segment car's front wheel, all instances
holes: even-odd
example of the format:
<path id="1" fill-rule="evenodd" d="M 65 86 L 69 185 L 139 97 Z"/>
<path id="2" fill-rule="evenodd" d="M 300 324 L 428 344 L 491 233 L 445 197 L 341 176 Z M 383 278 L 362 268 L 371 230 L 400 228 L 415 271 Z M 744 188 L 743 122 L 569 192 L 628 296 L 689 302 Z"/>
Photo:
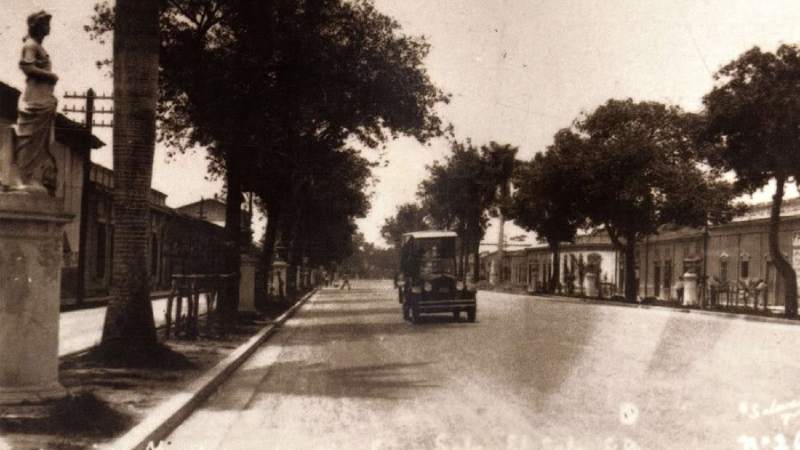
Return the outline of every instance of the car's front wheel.
<path id="1" fill-rule="evenodd" d="M 411 323 L 415 324 L 419 322 L 420 317 L 420 313 L 418 308 L 417 305 L 411 305 L 410 308 L 411 316 L 410 314 L 411 319 Z"/>
<path id="2" fill-rule="evenodd" d="M 469 322 L 475 322 L 476 320 L 476 308 L 471 308 L 467 310 L 467 318 Z"/>

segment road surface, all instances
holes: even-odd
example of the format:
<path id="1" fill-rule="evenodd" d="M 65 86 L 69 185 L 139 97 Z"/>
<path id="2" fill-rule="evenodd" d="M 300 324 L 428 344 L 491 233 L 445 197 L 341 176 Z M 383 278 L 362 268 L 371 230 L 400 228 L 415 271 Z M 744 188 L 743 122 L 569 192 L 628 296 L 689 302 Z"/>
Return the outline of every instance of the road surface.
<path id="1" fill-rule="evenodd" d="M 106 306 L 87 309 L 77 310 L 66 312 L 60 314 L 59 343 L 59 357 L 76 352 L 86 350 L 100 343 L 105 316 Z M 165 317 L 167 298 L 152 301 L 154 318 L 157 326 L 165 324 Z M 206 313 L 205 295 L 201 293 L 200 306 L 200 313 Z"/>
<path id="2" fill-rule="evenodd" d="M 478 323 L 452 323 L 448 316 L 433 317 L 416 326 L 404 322 L 391 283 L 356 281 L 352 291 L 323 290 L 247 361 L 221 389 L 169 437 L 167 448 L 208 449 L 397 449 L 420 448 L 496 449 L 659 449 L 748 449 L 799 448 L 794 441 L 800 426 L 800 369 L 796 349 L 800 340 L 800 326 L 762 323 L 675 311 L 586 304 L 504 294 L 479 293 Z"/>

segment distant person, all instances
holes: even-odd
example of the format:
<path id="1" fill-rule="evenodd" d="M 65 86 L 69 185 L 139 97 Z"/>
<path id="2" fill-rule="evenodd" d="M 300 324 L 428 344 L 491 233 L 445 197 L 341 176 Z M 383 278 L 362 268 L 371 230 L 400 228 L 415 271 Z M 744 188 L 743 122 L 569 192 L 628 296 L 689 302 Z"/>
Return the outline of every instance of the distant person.
<path id="1" fill-rule="evenodd" d="M 710 297 L 710 304 L 713 306 L 717 305 L 718 301 L 718 291 L 720 282 L 717 277 L 712 275 L 708 281 L 708 285 Z"/>
<path id="2" fill-rule="evenodd" d="M 351 288 L 350 281 L 349 283 L 349 278 L 347 273 L 344 273 L 342 276 L 342 283 L 340 287 L 340 290 L 347 286 L 347 289 L 350 290 Z"/>
<path id="3" fill-rule="evenodd" d="M 756 297 L 754 303 L 754 308 L 757 309 L 759 301 L 763 300 L 765 311 L 767 308 L 767 298 L 766 293 L 767 289 L 767 285 L 764 279 L 758 279 L 755 289 L 756 291 Z"/>

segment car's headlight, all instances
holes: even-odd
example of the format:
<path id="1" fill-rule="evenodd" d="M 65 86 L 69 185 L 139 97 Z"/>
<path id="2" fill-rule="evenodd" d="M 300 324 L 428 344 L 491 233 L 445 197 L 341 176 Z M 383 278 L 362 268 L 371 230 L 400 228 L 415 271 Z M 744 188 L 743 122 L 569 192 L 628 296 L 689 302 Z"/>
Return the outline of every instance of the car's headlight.
<path id="1" fill-rule="evenodd" d="M 411 288 L 411 292 L 414 294 L 421 294 L 422 292 L 422 288 L 419 286 L 414 286 Z"/>
<path id="2" fill-rule="evenodd" d="M 424 285 L 424 290 L 427 292 L 431 292 L 433 289 L 433 287 L 431 283 L 429 282 L 425 282 Z"/>
<path id="3" fill-rule="evenodd" d="M 463 282 L 461 281 L 457 281 L 456 284 L 456 289 L 459 290 L 463 290 L 465 286 Z"/>
<path id="4" fill-rule="evenodd" d="M 466 282 L 466 286 L 467 290 L 476 290 L 476 286 L 477 287 L 475 283 L 469 280 Z"/>
<path id="5" fill-rule="evenodd" d="M 397 281 L 397 286 L 399 287 L 403 287 L 405 284 L 405 280 L 401 279 Z"/>

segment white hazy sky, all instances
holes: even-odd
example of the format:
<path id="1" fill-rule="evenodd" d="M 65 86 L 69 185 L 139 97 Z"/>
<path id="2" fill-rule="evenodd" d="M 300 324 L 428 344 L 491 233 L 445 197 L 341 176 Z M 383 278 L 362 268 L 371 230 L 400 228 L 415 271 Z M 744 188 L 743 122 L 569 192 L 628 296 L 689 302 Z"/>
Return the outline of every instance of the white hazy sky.
<path id="1" fill-rule="evenodd" d="M 398 20 L 407 34 L 425 35 L 433 46 L 426 65 L 433 81 L 454 96 L 452 103 L 440 109 L 444 120 L 454 123 L 457 139 L 471 138 L 477 145 L 493 140 L 520 146 L 520 156 L 526 159 L 545 148 L 557 130 L 568 125 L 582 111 L 589 111 L 607 99 L 628 97 L 674 103 L 692 111 L 700 108 L 702 95 L 711 89 L 713 72 L 754 45 L 771 50 L 781 42 L 800 43 L 800 1 L 788 0 L 374 0 L 379 9 Z M 1 0 L 0 15 L 0 80 L 21 88 L 23 80 L 16 63 L 28 13 L 44 8 L 53 14 L 52 33 L 45 43 L 60 79 L 56 95 L 92 87 L 99 92 L 111 90 L 111 83 L 94 65 L 94 61 L 110 56 L 111 48 L 90 41 L 82 28 L 91 14 L 95 0 Z M 444 157 L 448 151 L 443 141 L 425 147 L 407 138 L 389 144 L 388 165 L 375 171 L 380 181 L 373 190 L 372 211 L 358 224 L 368 240 L 382 243 L 378 231 L 385 218 L 393 214 L 398 204 L 414 200 L 417 185 L 426 175 L 425 165 Z M 158 149 L 154 169 L 154 187 L 168 194 L 168 203 L 174 207 L 218 192 L 222 183 L 205 181 L 205 159 L 202 150 L 166 163 L 164 149 Z M 94 161 L 111 166 L 110 146 L 95 153 Z M 98 128 L 97 135 L 110 144 L 110 130 Z M 487 240 L 494 240 L 495 230 L 490 230 Z M 520 232 L 509 226 L 508 235 Z M 763 192 L 756 200 L 767 200 Z"/>

